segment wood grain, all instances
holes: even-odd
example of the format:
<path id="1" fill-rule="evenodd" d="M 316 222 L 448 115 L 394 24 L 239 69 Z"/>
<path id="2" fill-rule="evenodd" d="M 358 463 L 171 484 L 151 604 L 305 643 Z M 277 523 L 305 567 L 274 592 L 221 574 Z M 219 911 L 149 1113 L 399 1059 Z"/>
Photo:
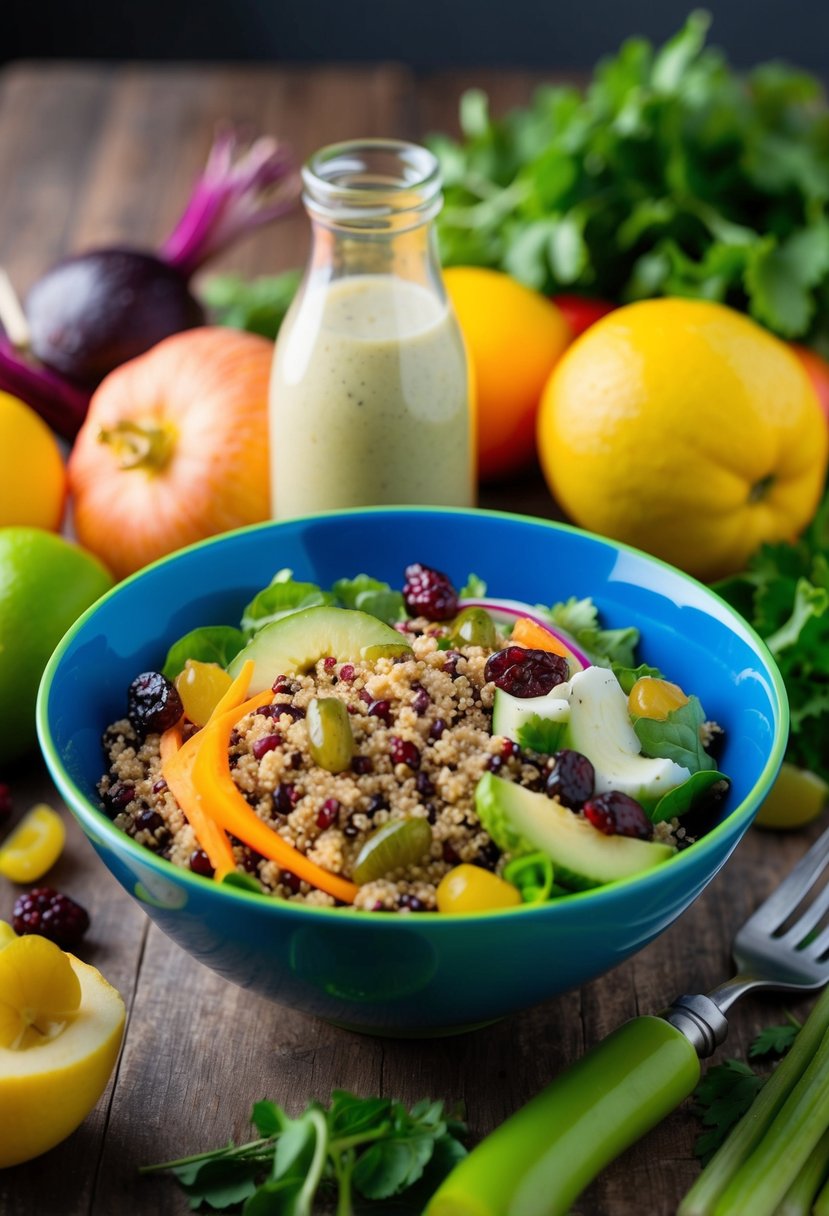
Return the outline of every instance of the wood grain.
<path id="1" fill-rule="evenodd" d="M 553 1078 L 566 1064 L 628 1017 L 658 1010 L 682 991 L 703 991 L 729 974 L 729 941 L 736 928 L 807 846 L 804 834 L 779 837 L 752 831 L 733 860 L 680 922 L 629 962 L 584 989 L 455 1040 L 412 1042 L 362 1038 L 260 1000 L 226 983 L 185 955 L 146 920 L 137 904 L 116 885 L 67 814 L 68 850 L 49 880 L 79 898 L 90 910 L 94 924 L 84 953 L 120 990 L 129 1004 L 129 1026 L 115 1082 L 78 1133 L 41 1160 L 0 1173 L 0 1212 L 8 1216 L 179 1216 L 188 1206 L 169 1179 L 138 1179 L 137 1165 L 202 1149 L 246 1134 L 251 1102 L 268 1095 L 294 1111 L 338 1086 L 415 1100 L 427 1094 L 466 1104 L 473 1139 L 485 1134 Z M 303 157 L 325 142 L 360 134 L 420 135 L 434 129 L 456 130 L 457 97 L 473 83 L 488 89 L 496 112 L 526 100 L 540 77 L 511 73 L 440 73 L 416 80 L 404 67 L 239 68 L 19 65 L 0 73 L 0 259 L 22 291 L 63 252 L 109 241 L 153 244 L 171 228 L 204 157 L 217 121 L 228 118 L 285 135 Z M 578 1216 L 669 1216 L 698 1170 L 690 1154 L 696 1127 L 685 1108 L 605 1172 L 577 1204 Z M 247 241 L 216 263 L 248 274 L 273 272 L 302 262 L 307 245 L 307 226 L 300 215 Z M 537 472 L 484 492 L 481 505 L 550 516 L 554 507 Z M 772 997 L 746 1001 L 733 1015 L 727 1054 L 741 1056 L 758 1027 L 781 1017 L 783 1002 Z M 0 775 L 14 786 L 20 811 L 37 797 L 56 798 L 38 764 Z M 0 878 L 0 917 L 9 915 L 16 890 Z"/>

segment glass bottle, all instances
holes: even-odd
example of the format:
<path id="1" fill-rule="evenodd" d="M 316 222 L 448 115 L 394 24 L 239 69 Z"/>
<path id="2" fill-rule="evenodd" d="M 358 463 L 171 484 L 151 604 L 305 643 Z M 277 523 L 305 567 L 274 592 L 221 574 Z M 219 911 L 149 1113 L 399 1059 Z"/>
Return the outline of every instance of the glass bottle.
<path id="1" fill-rule="evenodd" d="M 474 438 L 464 343 L 442 281 L 432 222 L 443 203 L 438 163 L 428 150 L 406 142 L 376 139 L 332 145 L 317 152 L 303 168 L 304 202 L 312 222 L 312 248 L 307 270 L 278 336 L 271 385 L 271 440 L 272 512 L 277 519 L 348 507 L 387 504 L 473 505 L 475 494 Z"/>

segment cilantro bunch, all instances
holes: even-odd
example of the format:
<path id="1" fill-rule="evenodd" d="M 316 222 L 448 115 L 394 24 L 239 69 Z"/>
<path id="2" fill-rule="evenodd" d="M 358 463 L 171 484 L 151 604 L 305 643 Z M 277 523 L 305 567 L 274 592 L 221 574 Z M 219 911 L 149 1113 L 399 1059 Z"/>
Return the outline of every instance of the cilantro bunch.
<path id="1" fill-rule="evenodd" d="M 780 669 L 788 692 L 791 714 L 791 732 L 786 759 L 829 780 L 829 749 L 825 746 L 829 721 L 829 490 L 814 519 L 799 541 L 793 544 L 764 545 L 751 560 L 747 571 L 716 584 L 714 588 L 736 608 L 765 640 Z"/>
<path id="2" fill-rule="evenodd" d="M 568 85 L 542 87 L 530 105 L 494 122 L 481 90 L 467 92 L 461 102 L 462 143 L 438 134 L 429 141 L 440 162 L 445 184 L 445 207 L 438 223 L 443 264 L 473 264 L 501 268 L 526 284 L 549 294 L 564 289 L 624 302 L 663 294 L 719 300 L 747 312 L 781 336 L 829 340 L 829 114 L 820 83 L 805 73 L 771 62 L 743 77 L 735 74 L 719 51 L 705 46 L 710 17 L 697 11 L 679 33 L 658 50 L 641 37 L 626 41 L 615 56 L 599 63 L 585 91 Z"/>
<path id="3" fill-rule="evenodd" d="M 466 1127 L 446 1113 L 443 1103 L 424 1100 L 407 1110 L 401 1103 L 381 1098 L 361 1098 L 342 1090 L 334 1090 L 329 1107 L 313 1102 L 297 1118 L 291 1119 L 281 1107 L 268 1100 L 254 1104 L 251 1120 L 260 1135 L 248 1143 L 228 1146 L 183 1159 L 141 1168 L 142 1173 L 170 1171 L 189 1197 L 191 1209 L 241 1210 L 244 1216 L 308 1216 L 320 1210 L 319 1203 L 326 1194 L 336 1206 L 336 1216 L 354 1216 L 356 1197 L 370 1202 L 359 1210 L 419 1214 L 438 1185 L 466 1152 L 459 1139 Z"/>

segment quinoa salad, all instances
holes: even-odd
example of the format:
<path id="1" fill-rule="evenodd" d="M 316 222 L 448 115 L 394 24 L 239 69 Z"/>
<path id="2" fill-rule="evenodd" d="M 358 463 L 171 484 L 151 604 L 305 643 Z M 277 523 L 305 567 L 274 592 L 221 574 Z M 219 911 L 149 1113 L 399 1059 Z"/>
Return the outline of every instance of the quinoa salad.
<path id="1" fill-rule="evenodd" d="M 127 692 L 127 713 L 103 731 L 106 770 L 98 784 L 102 808 L 120 830 L 176 866 L 280 899 L 330 907 L 350 904 L 363 911 L 406 913 L 493 910 L 567 896 L 663 863 L 716 821 L 729 784 L 712 759 L 723 733 L 703 713 L 698 701 L 650 667 L 635 664 L 636 630 L 603 630 L 591 600 L 569 600 L 545 609 L 489 599 L 475 575 L 459 593 L 442 572 L 418 563 L 406 568 L 401 591 L 362 574 L 325 590 L 282 571 L 246 608 L 241 627 L 207 625 L 175 643 L 160 670 L 139 673 Z M 676 740 L 691 721 L 699 746 L 679 749 Z"/>

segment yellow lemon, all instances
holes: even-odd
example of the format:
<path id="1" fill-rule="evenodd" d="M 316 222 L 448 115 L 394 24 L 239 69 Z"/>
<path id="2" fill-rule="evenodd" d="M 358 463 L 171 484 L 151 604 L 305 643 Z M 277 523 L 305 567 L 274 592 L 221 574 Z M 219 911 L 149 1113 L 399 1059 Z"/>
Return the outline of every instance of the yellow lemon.
<path id="1" fill-rule="evenodd" d="M 98 1101 L 115 1064 L 124 1028 L 125 1008 L 121 997 L 95 970 L 40 936 L 18 937 L 0 950 L 0 1128 L 0 1169 L 32 1159 L 56 1145 L 76 1129 Z"/>
<path id="2" fill-rule="evenodd" d="M 801 365 L 788 347 L 748 318 L 722 305 L 699 300 L 657 299 L 630 305 L 603 317 L 572 345 L 557 365 L 544 392 L 538 420 L 539 454 L 548 484 L 561 506 L 581 526 L 644 549 L 706 580 L 740 570 L 762 542 L 793 539 L 812 518 L 824 483 L 829 434 L 814 392 Z"/>
<path id="3" fill-rule="evenodd" d="M 6 921 L 0 920 L 0 950 L 12 941 L 17 939 L 17 935 L 10 924 Z"/>
<path id="4" fill-rule="evenodd" d="M 55 530 L 59 528 L 66 498 L 66 475 L 59 447 L 50 429 L 32 409 L 10 394 L 0 391 L 0 526 L 27 525 Z"/>
<path id="5" fill-rule="evenodd" d="M 31 808 L 0 848 L 0 874 L 17 883 L 27 883 L 39 880 L 58 860 L 65 842 L 65 829 L 61 817 L 49 805 L 41 803 Z"/>
<path id="6" fill-rule="evenodd" d="M 829 784 L 819 775 L 784 762 L 776 780 L 756 817 L 755 822 L 758 826 L 775 829 L 791 829 L 801 827 L 815 820 L 823 811 L 829 799 Z"/>

